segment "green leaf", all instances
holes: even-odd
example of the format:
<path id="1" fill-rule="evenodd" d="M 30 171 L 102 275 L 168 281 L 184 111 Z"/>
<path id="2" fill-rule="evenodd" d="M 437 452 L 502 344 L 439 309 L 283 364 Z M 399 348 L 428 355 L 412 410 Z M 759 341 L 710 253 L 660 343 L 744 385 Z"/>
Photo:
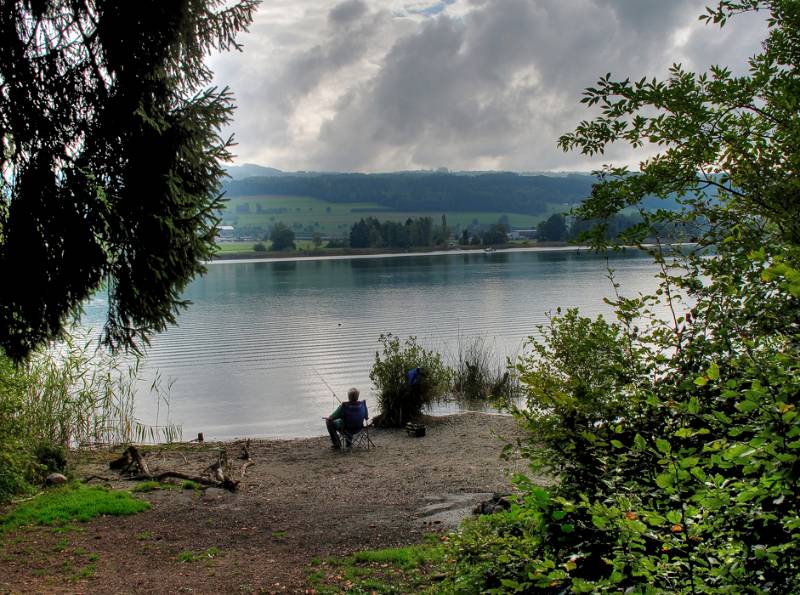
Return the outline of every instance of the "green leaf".
<path id="1" fill-rule="evenodd" d="M 665 489 L 672 486 L 674 482 L 674 476 L 670 473 L 662 473 L 656 477 L 656 483 L 659 488 Z"/>
<path id="2" fill-rule="evenodd" d="M 610 441 L 612 445 L 616 448 L 623 448 L 624 446 L 622 442 L 618 440 L 614 439 Z"/>
<path id="3" fill-rule="evenodd" d="M 740 503 L 748 502 L 758 497 L 761 491 L 757 488 L 751 488 L 742 491 L 737 494 L 735 500 Z"/>
<path id="4" fill-rule="evenodd" d="M 681 523 L 682 517 L 680 511 L 671 510 L 666 513 L 666 517 L 669 522 L 673 524 Z"/>
<path id="5" fill-rule="evenodd" d="M 717 510 L 721 508 L 725 503 L 719 498 L 715 496 L 708 496 L 710 497 L 703 498 L 700 502 L 703 507 L 709 510 Z"/>
<path id="6" fill-rule="evenodd" d="M 720 370 L 718 364 L 714 361 L 710 366 L 707 371 L 707 375 L 708 379 L 715 381 L 719 379 Z"/>
<path id="7" fill-rule="evenodd" d="M 706 481 L 707 476 L 704 470 L 700 466 L 695 466 L 690 469 L 690 473 L 696 478 L 701 481 Z"/>
<path id="8" fill-rule="evenodd" d="M 695 378 L 694 383 L 696 385 L 700 387 L 702 387 L 706 385 L 708 381 L 708 378 L 704 376 L 699 376 Z"/>
<path id="9" fill-rule="evenodd" d="M 605 529 L 609 523 L 609 519 L 607 517 L 598 515 L 592 515 L 592 522 L 597 528 L 601 529 Z"/>
<path id="10" fill-rule="evenodd" d="M 668 455 L 671 451 L 671 447 L 670 443 L 666 440 L 658 438 L 655 441 L 657 449 L 661 452 Z"/>
<path id="11" fill-rule="evenodd" d="M 744 413 L 746 413 L 758 408 L 758 404 L 751 400 L 744 400 L 736 404 L 736 409 Z"/>
<path id="12" fill-rule="evenodd" d="M 586 593 L 591 593 L 596 592 L 597 588 L 597 584 L 592 582 L 587 581 L 579 578 L 572 578 L 571 588 L 572 592 L 579 594 Z"/>
<path id="13" fill-rule="evenodd" d="M 727 460 L 732 460 L 741 456 L 747 452 L 745 451 L 751 450 L 749 446 L 745 444 L 736 444 L 726 449 L 722 454 L 723 458 Z"/>
<path id="14" fill-rule="evenodd" d="M 680 466 L 684 469 L 688 469 L 695 466 L 699 463 L 699 457 L 693 456 L 682 458 L 679 462 Z"/>

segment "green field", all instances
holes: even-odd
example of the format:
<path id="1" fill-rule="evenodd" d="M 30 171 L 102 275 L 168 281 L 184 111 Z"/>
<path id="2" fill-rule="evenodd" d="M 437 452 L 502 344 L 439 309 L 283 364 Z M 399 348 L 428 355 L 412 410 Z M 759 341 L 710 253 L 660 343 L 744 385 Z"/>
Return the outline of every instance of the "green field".
<path id="1" fill-rule="evenodd" d="M 223 216 L 223 224 L 232 226 L 237 230 L 260 228 L 266 230 L 277 222 L 284 222 L 297 233 L 307 234 L 317 232 L 327 237 L 344 237 L 348 235 L 352 224 L 360 219 L 371 216 L 381 220 L 404 221 L 408 218 L 428 216 L 433 218 L 435 226 L 439 224 L 442 213 L 424 212 L 401 212 L 389 210 L 375 203 L 333 203 L 311 197 L 281 196 L 259 196 L 229 197 Z M 532 228 L 545 217 L 531 215 L 495 212 L 446 212 L 448 226 L 456 233 L 473 223 L 486 224 L 496 223 L 501 216 L 505 215 L 510 225 L 516 228 Z M 257 238 L 259 234 L 247 234 Z"/>
<path id="2" fill-rule="evenodd" d="M 269 250 L 270 246 L 269 241 L 257 240 L 251 241 L 227 241 L 217 243 L 217 249 L 218 253 L 223 254 L 254 252 L 253 248 L 259 241 L 264 244 Z M 295 246 L 297 250 L 310 251 L 314 248 L 312 241 L 308 240 L 295 240 Z"/>

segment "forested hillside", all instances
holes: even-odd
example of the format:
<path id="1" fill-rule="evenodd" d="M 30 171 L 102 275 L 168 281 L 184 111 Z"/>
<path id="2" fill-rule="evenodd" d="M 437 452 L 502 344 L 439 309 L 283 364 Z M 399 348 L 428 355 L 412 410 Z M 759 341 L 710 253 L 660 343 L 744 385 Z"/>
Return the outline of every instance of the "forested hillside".
<path id="1" fill-rule="evenodd" d="M 336 203 L 373 202 L 392 210 L 420 212 L 486 211 L 520 213 L 536 215 L 552 211 L 552 205 L 572 205 L 586 199 L 596 178 L 588 175 L 572 174 L 564 176 L 522 175 L 508 172 L 486 173 L 471 175 L 444 173 L 404 172 L 402 173 L 368 174 L 351 173 L 306 175 L 302 174 L 256 177 L 228 181 L 224 186 L 228 197 L 276 195 L 312 197 Z"/>

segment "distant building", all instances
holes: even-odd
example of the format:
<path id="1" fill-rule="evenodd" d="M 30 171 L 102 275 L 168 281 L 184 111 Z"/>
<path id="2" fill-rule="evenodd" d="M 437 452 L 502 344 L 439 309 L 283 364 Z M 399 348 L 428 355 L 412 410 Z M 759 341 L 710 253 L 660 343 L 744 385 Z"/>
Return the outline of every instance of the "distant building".
<path id="1" fill-rule="evenodd" d="M 507 236 L 509 240 L 531 239 L 535 239 L 536 235 L 536 229 L 515 229 L 508 232 Z"/>
<path id="2" fill-rule="evenodd" d="M 218 227 L 217 235 L 218 241 L 233 241 L 235 238 L 235 230 L 234 226 L 226 225 L 222 225 Z"/>

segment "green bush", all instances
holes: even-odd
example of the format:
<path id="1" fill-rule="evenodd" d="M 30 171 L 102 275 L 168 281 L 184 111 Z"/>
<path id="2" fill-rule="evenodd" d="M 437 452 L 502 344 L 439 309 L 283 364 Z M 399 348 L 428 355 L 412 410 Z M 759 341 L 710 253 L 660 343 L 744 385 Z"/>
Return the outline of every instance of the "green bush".
<path id="1" fill-rule="evenodd" d="M 25 402 L 25 385 L 17 372 L 13 362 L 0 354 L 0 503 L 7 501 L 14 495 L 28 491 L 36 473 L 35 447 L 29 437 L 29 427 L 23 415 Z"/>
<path id="2" fill-rule="evenodd" d="M 421 347 L 413 336 L 401 342 L 399 338 L 391 335 L 381 335 L 379 340 L 382 346 L 381 351 L 376 351 L 375 361 L 370 373 L 370 378 L 378 392 L 378 398 L 381 414 L 375 418 L 375 423 L 384 426 L 399 427 L 419 416 L 424 408 L 450 389 L 452 373 L 443 363 L 439 354 Z M 406 377 L 407 372 L 414 368 L 422 368 L 423 372 L 418 385 L 414 387 L 410 386 Z"/>
<path id="3" fill-rule="evenodd" d="M 267 248 L 265 244 L 261 242 L 259 242 L 253 245 L 253 251 L 258 252 L 266 252 Z"/>
<path id="4" fill-rule="evenodd" d="M 527 403 L 513 411 L 529 434 L 523 448 L 534 473 L 557 478 L 547 492 L 520 476 L 516 480 L 525 501 L 510 511 L 464 527 L 452 541 L 453 569 L 447 582 L 463 592 L 644 593 L 800 593 L 800 263 L 800 203 L 797 199 L 800 75 L 795 65 L 800 39 L 798 3 L 781 0 L 738 3 L 724 0 L 706 14 L 709 21 L 722 23 L 742 10 L 769 10 L 769 36 L 761 53 L 749 60 L 750 74 L 736 79 L 723 67 L 698 76 L 673 66 L 668 81 L 613 81 L 607 76 L 586 93 L 585 103 L 597 105 L 602 115 L 561 138 L 561 145 L 595 155 L 617 140 L 633 143 L 657 142 L 664 150 L 656 157 L 642 162 L 639 173 L 610 167 L 599 173 L 599 182 L 576 214 L 582 219 L 602 221 L 653 196 L 677 197 L 680 211 L 639 211 L 643 223 L 626 232 L 626 240 L 649 250 L 659 268 L 658 287 L 652 295 L 623 296 L 613 278 L 615 323 L 581 317 L 577 311 L 558 312 L 530 343 L 530 353 L 518 363 Z M 664 229 L 690 229 L 698 244 L 672 251 L 659 245 L 648 248 L 641 243 Z M 606 246 L 603 224 L 587 236 L 599 249 Z"/>

